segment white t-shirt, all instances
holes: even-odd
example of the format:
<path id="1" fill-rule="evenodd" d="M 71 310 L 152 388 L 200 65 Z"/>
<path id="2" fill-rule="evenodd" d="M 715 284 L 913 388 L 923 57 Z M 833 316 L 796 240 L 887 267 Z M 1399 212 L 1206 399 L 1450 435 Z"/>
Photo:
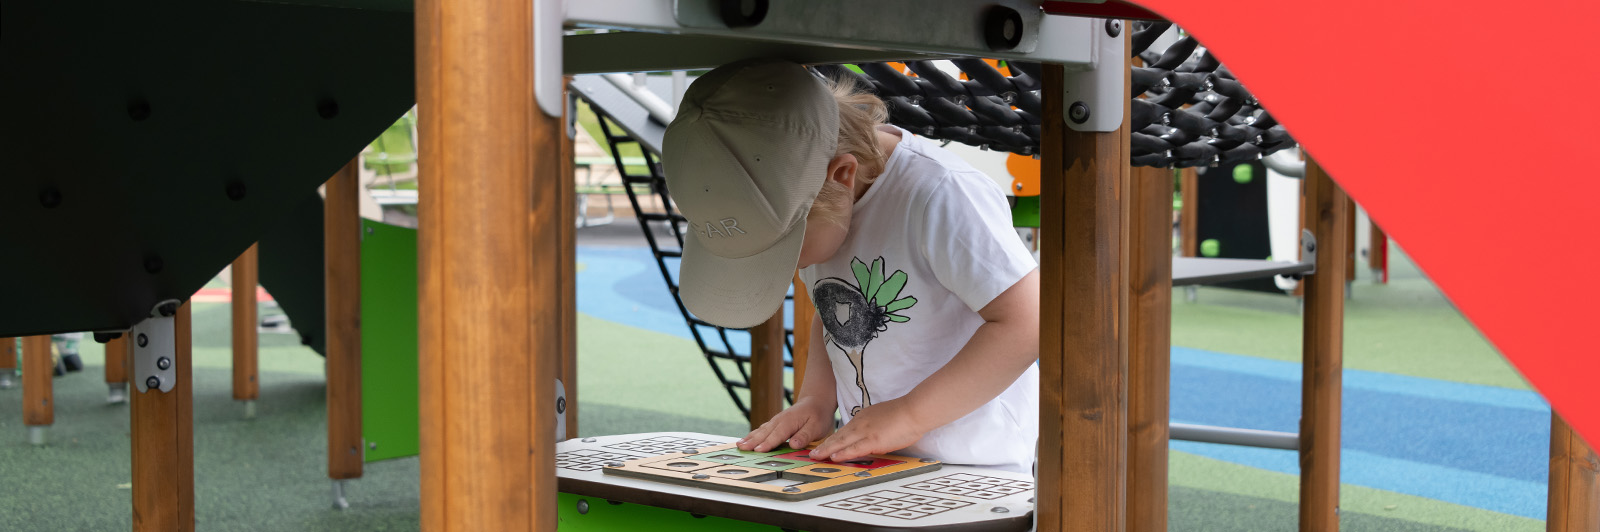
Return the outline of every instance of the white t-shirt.
<path id="1" fill-rule="evenodd" d="M 1000 186 L 960 158 L 901 129 L 901 139 L 881 174 L 854 206 L 849 235 L 831 260 L 801 270 L 801 277 L 811 291 L 824 331 L 824 344 L 834 371 L 839 409 L 846 424 L 860 406 L 902 397 L 953 358 L 984 322 L 978 311 L 1037 266 L 1011 225 L 1011 213 Z M 930 432 L 900 454 L 935 458 L 953 464 L 988 466 L 1021 473 L 1031 473 L 1038 431 L 1038 367 L 1033 365 L 997 397 L 966 416 Z"/>

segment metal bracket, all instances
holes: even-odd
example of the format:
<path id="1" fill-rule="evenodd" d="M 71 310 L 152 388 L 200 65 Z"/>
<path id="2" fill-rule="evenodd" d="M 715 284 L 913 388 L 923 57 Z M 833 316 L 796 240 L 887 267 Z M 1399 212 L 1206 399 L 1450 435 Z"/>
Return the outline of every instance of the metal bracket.
<path id="1" fill-rule="evenodd" d="M 1316 239 L 1311 230 L 1307 229 L 1302 229 L 1301 240 L 1301 253 L 1300 262 L 1304 264 L 1309 264 L 1312 269 L 1298 274 L 1293 277 L 1296 281 L 1305 277 L 1316 273 L 1317 244 Z"/>
<path id="2" fill-rule="evenodd" d="M 133 326 L 129 334 L 133 344 L 132 365 L 134 385 L 141 394 L 155 388 L 163 393 L 170 392 L 177 382 L 175 369 L 176 353 L 175 313 L 181 302 L 177 300 L 166 300 L 157 304 L 146 319 Z"/>
<path id="3" fill-rule="evenodd" d="M 1045 17 L 1039 0 L 996 0 L 988 2 L 972 2 L 964 0 L 808 0 L 803 2 L 775 0 L 673 0 L 673 14 L 677 23 L 686 28 L 742 31 L 775 36 L 809 36 L 818 41 L 839 41 L 935 51 L 996 52 L 1031 53 L 1038 47 L 1040 23 Z"/>
<path id="4" fill-rule="evenodd" d="M 1091 66 L 1086 70 L 1066 73 L 1064 77 L 1065 102 L 1064 117 L 1067 126 L 1074 131 L 1087 132 L 1111 132 L 1121 126 L 1124 118 L 1124 108 L 1128 102 L 1125 74 L 1127 61 L 1125 40 L 1129 32 L 1120 19 L 1091 19 L 1095 21 L 1091 26 Z"/>
<path id="5" fill-rule="evenodd" d="M 564 34 L 563 25 L 566 18 L 566 0 L 535 0 L 533 4 L 534 41 L 533 46 L 533 79 L 535 100 L 538 106 L 548 117 L 561 118 L 565 104 L 563 86 L 563 51 L 562 46 Z"/>
<path id="6" fill-rule="evenodd" d="M 568 406 L 564 386 L 561 380 L 557 379 L 555 382 L 555 404 L 556 408 L 555 441 L 563 441 L 567 440 L 567 430 L 566 411 Z"/>

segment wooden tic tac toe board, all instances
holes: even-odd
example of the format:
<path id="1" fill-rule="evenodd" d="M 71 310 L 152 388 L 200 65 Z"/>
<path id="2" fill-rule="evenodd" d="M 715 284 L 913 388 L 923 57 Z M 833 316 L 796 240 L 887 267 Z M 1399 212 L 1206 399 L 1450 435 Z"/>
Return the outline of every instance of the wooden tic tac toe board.
<path id="1" fill-rule="evenodd" d="M 567 440 L 557 444 L 557 470 L 560 492 L 623 503 L 635 503 L 799 530 L 865 531 L 934 529 L 944 531 L 967 530 L 1029 530 L 1032 525 L 1034 484 L 1032 476 L 890 455 L 849 463 L 833 463 L 805 458 L 807 451 L 784 448 L 764 453 L 738 451 L 730 437 L 690 433 L 648 433 Z"/>

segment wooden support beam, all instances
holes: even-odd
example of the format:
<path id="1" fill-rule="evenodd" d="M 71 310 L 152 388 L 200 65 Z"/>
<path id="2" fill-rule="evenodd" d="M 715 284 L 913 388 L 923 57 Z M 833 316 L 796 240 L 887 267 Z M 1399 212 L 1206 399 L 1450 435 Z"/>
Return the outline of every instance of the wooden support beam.
<path id="1" fill-rule="evenodd" d="M 1388 238 L 1376 221 L 1372 220 L 1370 224 L 1368 266 L 1374 275 L 1374 282 L 1381 284 L 1387 283 L 1388 268 L 1387 259 Z"/>
<path id="2" fill-rule="evenodd" d="M 17 338 L 0 338 L 0 389 L 6 389 L 12 387 L 18 362 Z"/>
<path id="3" fill-rule="evenodd" d="M 154 388 L 141 393 L 136 390 L 130 391 L 131 443 L 133 532 L 192 532 L 194 528 L 194 489 L 191 356 L 192 352 L 192 324 L 190 303 L 179 306 L 174 323 L 175 332 L 174 369 L 176 381 L 171 391 L 163 393 Z"/>
<path id="4" fill-rule="evenodd" d="M 572 225 L 575 218 L 561 214 L 572 194 L 561 194 L 560 119 L 543 114 L 533 98 L 534 11 L 544 2 L 537 0 L 420 0 L 416 7 L 416 69 L 421 163 L 419 203 L 419 364 L 421 447 L 421 529 L 428 532 L 493 530 L 551 532 L 557 527 L 554 445 L 554 393 L 562 325 L 559 315 L 573 292 L 560 285 L 561 262 L 573 257 L 550 224 Z M 534 232 L 529 216 L 541 225 Z"/>
<path id="5" fill-rule="evenodd" d="M 130 351 L 127 333 L 107 342 L 104 346 L 105 357 L 104 372 L 105 381 L 114 391 L 120 389 L 125 392 L 129 379 L 129 363 Z"/>
<path id="6" fill-rule="evenodd" d="M 259 398 L 258 367 L 257 287 L 259 280 L 258 245 L 253 244 L 233 261 L 231 269 L 232 341 L 232 389 L 234 400 L 253 401 Z"/>
<path id="7" fill-rule="evenodd" d="M 30 438 L 42 438 L 43 433 L 34 427 L 47 427 L 53 424 L 53 378 L 55 364 L 52 360 L 51 352 L 52 338 L 48 335 L 21 337 L 23 396 L 23 422 L 30 430 Z M 33 443 L 42 444 L 42 439 L 35 439 Z"/>
<path id="8" fill-rule="evenodd" d="M 1195 168 L 1184 168 L 1179 170 L 1180 174 L 1180 183 L 1181 205 L 1179 226 L 1181 247 L 1180 254 L 1185 257 L 1193 257 L 1198 256 L 1198 234 L 1197 230 L 1198 202 L 1198 175 Z"/>
<path id="9" fill-rule="evenodd" d="M 784 384 L 783 379 L 785 331 L 783 310 L 781 309 L 765 322 L 750 329 L 751 341 L 750 347 L 751 359 L 749 379 L 750 399 L 749 423 L 752 430 L 774 417 L 784 409 Z"/>
<path id="10" fill-rule="evenodd" d="M 560 291 L 560 313 L 558 374 L 565 391 L 564 415 L 566 427 L 566 438 L 578 438 L 579 430 L 576 287 L 575 222 L 578 215 L 576 211 L 576 197 L 575 154 L 573 116 L 563 115 L 559 150 L 560 173 L 558 199 L 559 219 L 568 222 L 557 226 L 556 252 L 560 254 L 558 287 Z M 547 220 L 541 220 L 536 216 L 529 216 L 533 224 L 531 231 L 536 234 Z M 572 106 L 564 106 L 566 112 L 571 112 Z M 535 300 L 534 305 L 542 304 Z"/>
<path id="11" fill-rule="evenodd" d="M 793 301 L 794 317 L 792 356 L 793 362 L 793 383 L 792 388 L 797 395 L 801 391 L 811 343 L 810 329 L 816 314 L 816 310 L 808 289 L 800 278 L 797 273 L 793 280 L 794 297 Z"/>
<path id="12" fill-rule="evenodd" d="M 1063 68 L 1045 64 L 1041 180 L 1041 395 L 1038 476 L 1037 530 L 1046 531 L 1121 532 L 1126 518 L 1127 397 L 1130 241 L 1130 141 L 1127 109 L 1121 127 L 1111 133 L 1079 133 L 1064 127 Z M 1126 69 L 1124 87 L 1130 86 Z"/>
<path id="13" fill-rule="evenodd" d="M 1346 196 L 1346 202 L 1344 224 L 1346 235 L 1346 240 L 1349 244 L 1346 255 L 1345 276 L 1347 283 L 1356 281 L 1357 272 L 1357 252 L 1355 243 L 1357 242 L 1357 228 L 1356 219 L 1357 207 L 1353 200 Z"/>
<path id="14" fill-rule="evenodd" d="M 361 222 L 359 211 L 360 188 L 357 169 L 358 159 L 352 159 L 325 183 L 324 215 L 325 299 L 327 444 L 328 476 L 335 481 L 360 478 L 363 472 L 361 401 L 360 262 Z"/>
<path id="15" fill-rule="evenodd" d="M 1316 238 L 1316 273 L 1299 283 L 1304 290 L 1302 414 L 1300 428 L 1300 487 L 1299 522 L 1301 531 L 1333 532 L 1338 530 L 1339 481 L 1343 322 L 1345 274 L 1351 244 L 1344 220 L 1350 215 L 1344 192 L 1311 157 L 1307 157 L 1304 184 L 1304 220 Z"/>
<path id="16" fill-rule="evenodd" d="M 1173 172 L 1166 168 L 1139 167 L 1132 170 L 1130 239 L 1131 243 L 1128 390 L 1128 461 L 1127 530 L 1131 532 L 1165 532 L 1167 528 L 1169 412 L 1170 399 L 1172 259 L 1171 200 L 1173 193 Z"/>
<path id="17" fill-rule="evenodd" d="M 1547 522 L 1547 532 L 1600 532 L 1600 455 L 1566 424 L 1558 414 L 1552 413 Z"/>

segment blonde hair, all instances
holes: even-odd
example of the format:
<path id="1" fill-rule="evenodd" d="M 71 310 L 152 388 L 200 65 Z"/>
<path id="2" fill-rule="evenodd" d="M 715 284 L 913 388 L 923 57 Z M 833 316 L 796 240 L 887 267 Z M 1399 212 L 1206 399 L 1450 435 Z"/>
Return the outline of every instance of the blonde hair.
<path id="1" fill-rule="evenodd" d="M 875 95 L 860 88 L 852 76 L 842 72 L 824 79 L 838 106 L 839 118 L 839 132 L 835 156 L 847 154 L 853 155 L 858 162 L 856 180 L 870 184 L 883 170 L 886 160 L 876 135 L 877 127 L 888 122 L 888 112 L 884 102 Z M 853 201 L 852 191 L 836 182 L 830 180 L 825 182 L 813 205 L 811 214 L 826 222 L 841 226 L 845 226 L 845 211 Z"/>

